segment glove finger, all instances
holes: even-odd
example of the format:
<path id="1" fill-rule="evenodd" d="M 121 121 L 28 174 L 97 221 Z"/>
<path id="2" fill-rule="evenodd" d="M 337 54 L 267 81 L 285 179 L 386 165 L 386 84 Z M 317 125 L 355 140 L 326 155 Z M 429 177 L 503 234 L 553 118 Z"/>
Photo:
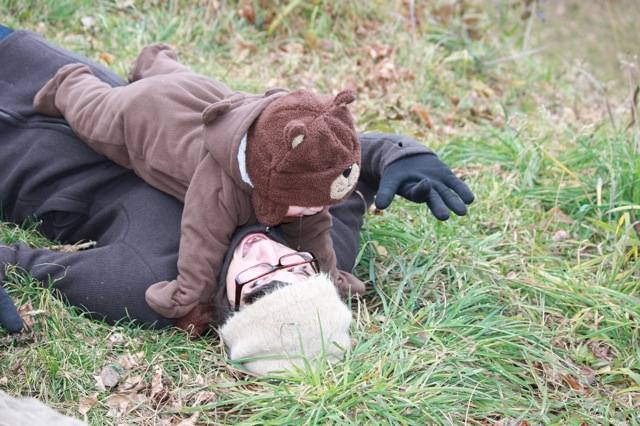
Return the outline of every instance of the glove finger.
<path id="1" fill-rule="evenodd" d="M 457 194 L 444 185 L 436 185 L 435 189 L 438 193 L 446 206 L 458 216 L 463 216 L 467 214 L 467 209 L 465 203 L 459 198 Z"/>
<path id="2" fill-rule="evenodd" d="M 376 208 L 382 210 L 387 208 L 391 203 L 401 182 L 394 178 L 385 178 L 386 175 L 383 175 L 380 183 L 379 188 L 376 194 L 375 201 Z"/>
<path id="3" fill-rule="evenodd" d="M 467 185 L 461 180 L 457 176 L 453 175 L 451 180 L 450 178 L 446 183 L 447 185 L 466 205 L 473 203 L 475 197 L 473 193 Z"/>
<path id="4" fill-rule="evenodd" d="M 400 192 L 405 198 L 413 202 L 418 203 L 425 203 L 427 200 L 432 189 L 432 185 L 430 179 L 423 179 L 423 180 L 414 185 L 406 190 Z"/>
<path id="5" fill-rule="evenodd" d="M 22 330 L 23 326 L 22 320 L 13 302 L 10 297 L 0 285 L 0 326 L 4 327 L 8 331 L 13 334 L 18 333 Z"/>
<path id="6" fill-rule="evenodd" d="M 444 221 L 448 219 L 450 215 L 449 210 L 440 196 L 437 191 L 430 191 L 427 198 L 426 203 L 433 214 L 438 220 Z"/>

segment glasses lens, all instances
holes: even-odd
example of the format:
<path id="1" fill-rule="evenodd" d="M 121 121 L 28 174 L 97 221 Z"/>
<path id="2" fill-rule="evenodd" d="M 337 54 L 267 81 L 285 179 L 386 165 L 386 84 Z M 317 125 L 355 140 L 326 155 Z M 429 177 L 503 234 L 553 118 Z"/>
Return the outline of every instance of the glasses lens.
<path id="1" fill-rule="evenodd" d="M 280 260 L 280 264 L 285 268 L 291 272 L 297 273 L 302 275 L 309 276 L 319 272 L 317 262 L 317 260 L 314 255 L 308 252 L 298 252 L 283 256 Z"/>
<path id="2" fill-rule="evenodd" d="M 297 252 L 293 253 L 280 257 L 280 264 L 285 267 L 300 264 L 309 262 L 313 260 L 313 256 L 309 253 L 305 252 Z"/>
<path id="3" fill-rule="evenodd" d="M 280 269 L 285 269 L 296 268 L 296 270 L 291 272 L 303 274 L 308 276 L 318 272 L 317 260 L 314 255 L 308 252 L 296 252 L 281 257 L 278 266 L 266 264 L 259 264 L 249 268 L 239 273 L 236 278 L 237 282 L 244 284 L 265 276 Z"/>
<path id="4" fill-rule="evenodd" d="M 273 271 L 276 267 L 266 264 L 258 264 L 243 271 L 238 274 L 236 278 L 240 283 L 246 283 L 261 277 Z"/>

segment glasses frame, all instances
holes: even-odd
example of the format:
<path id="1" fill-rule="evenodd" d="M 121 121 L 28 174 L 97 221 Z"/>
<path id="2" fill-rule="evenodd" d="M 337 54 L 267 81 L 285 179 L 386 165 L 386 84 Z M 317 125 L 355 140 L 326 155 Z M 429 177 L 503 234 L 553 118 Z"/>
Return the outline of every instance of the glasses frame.
<path id="1" fill-rule="evenodd" d="M 274 273 L 280 270 L 291 268 L 302 265 L 310 264 L 315 273 L 319 273 L 318 261 L 316 257 L 313 253 L 305 251 L 298 251 L 287 254 L 280 257 L 276 266 L 268 263 L 260 263 L 245 269 L 236 275 L 235 282 L 235 298 L 234 311 L 239 311 L 242 292 L 243 287 L 248 284 L 252 283 L 266 276 Z M 248 281 L 242 282 L 238 279 L 238 276 L 250 269 L 257 267 L 258 266 L 268 266 L 270 270 Z M 310 259 L 304 261 L 291 264 L 283 265 L 281 260 L 287 257 L 300 254 L 309 255 Z"/>

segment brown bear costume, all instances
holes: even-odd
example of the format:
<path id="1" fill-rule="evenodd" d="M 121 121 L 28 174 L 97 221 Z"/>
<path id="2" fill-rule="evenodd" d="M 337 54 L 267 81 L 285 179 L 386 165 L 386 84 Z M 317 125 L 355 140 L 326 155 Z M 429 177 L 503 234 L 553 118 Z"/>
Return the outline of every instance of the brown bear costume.
<path id="1" fill-rule="evenodd" d="M 84 64 L 71 64 L 62 68 L 36 95 L 34 105 L 37 110 L 50 116 L 64 116 L 78 136 L 94 149 L 122 166 L 132 169 L 148 183 L 184 202 L 178 264 L 179 275 L 176 280 L 158 282 L 147 289 L 146 300 L 154 310 L 168 318 L 194 317 L 194 308 L 209 305 L 231 236 L 237 227 L 258 221 L 269 226 L 280 224 L 291 246 L 315 253 L 323 270 L 329 272 L 342 294 L 364 292 L 364 284 L 352 275 L 338 270 L 329 234 L 331 218 L 326 208 L 316 215 L 294 218 L 285 216 L 289 206 L 315 207 L 336 204 L 352 192 L 358 179 L 360 164 L 360 144 L 347 105 L 356 99 L 351 90 L 342 91 L 336 97 L 275 88 L 262 95 L 233 91 L 218 80 L 198 74 L 178 62 L 175 52 L 167 45 L 155 44 L 142 49 L 129 76 L 130 85 L 114 88 L 94 77 Z"/>

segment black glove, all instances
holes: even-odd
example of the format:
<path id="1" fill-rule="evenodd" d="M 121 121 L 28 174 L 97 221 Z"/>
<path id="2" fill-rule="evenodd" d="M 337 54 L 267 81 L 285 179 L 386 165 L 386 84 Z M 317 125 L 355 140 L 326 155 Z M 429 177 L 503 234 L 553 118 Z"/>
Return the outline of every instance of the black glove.
<path id="1" fill-rule="evenodd" d="M 378 209 L 384 209 L 388 207 L 396 194 L 416 203 L 426 203 L 436 218 L 440 220 L 447 220 L 450 216 L 449 209 L 459 216 L 464 216 L 467 212 L 466 204 L 471 204 L 474 200 L 474 196 L 468 186 L 455 175 L 450 168 L 435 155 L 429 154 L 420 154 L 397 160 L 387 166 L 382 175 L 375 202 Z"/>
<path id="2" fill-rule="evenodd" d="M 12 300 L 3 287 L 0 284 L 0 327 L 4 328 L 11 333 L 19 333 L 23 328 L 23 322 Z"/>

